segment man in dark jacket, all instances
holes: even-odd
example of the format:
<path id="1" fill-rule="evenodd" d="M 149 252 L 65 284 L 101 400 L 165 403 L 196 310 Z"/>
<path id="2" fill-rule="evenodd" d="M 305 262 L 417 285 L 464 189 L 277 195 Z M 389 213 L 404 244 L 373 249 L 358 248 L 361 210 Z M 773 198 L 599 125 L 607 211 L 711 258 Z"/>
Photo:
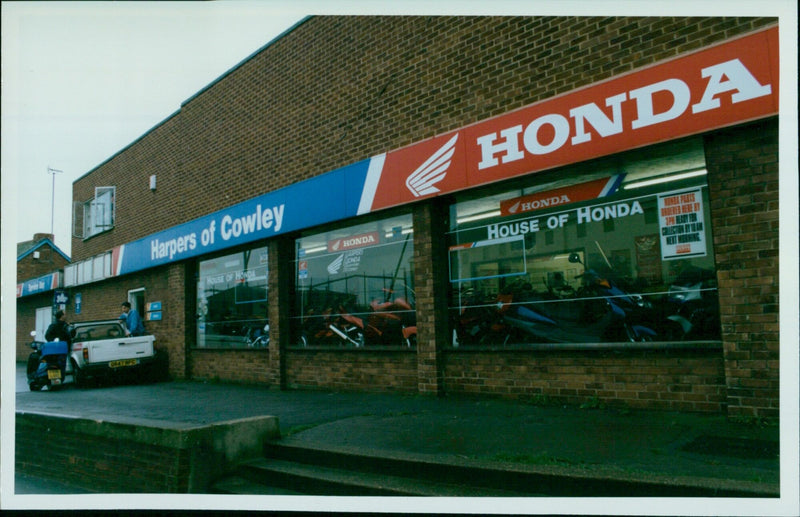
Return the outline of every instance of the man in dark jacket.
<path id="1" fill-rule="evenodd" d="M 45 333 L 45 339 L 48 341 L 66 341 L 69 350 L 71 343 L 71 335 L 69 325 L 66 320 L 66 316 L 63 310 L 56 311 L 56 321 L 49 326 Z"/>

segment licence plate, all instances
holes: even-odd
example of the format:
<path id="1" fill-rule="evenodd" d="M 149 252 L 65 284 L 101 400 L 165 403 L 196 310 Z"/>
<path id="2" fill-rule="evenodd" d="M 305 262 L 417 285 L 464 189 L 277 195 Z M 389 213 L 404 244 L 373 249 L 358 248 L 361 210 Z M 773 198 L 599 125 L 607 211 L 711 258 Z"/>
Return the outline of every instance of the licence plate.
<path id="1" fill-rule="evenodd" d="M 125 360 L 120 360 L 112 361 L 108 364 L 110 368 L 117 368 L 122 367 L 133 366 L 138 364 L 138 359 L 127 359 Z"/>
<path id="2" fill-rule="evenodd" d="M 61 378 L 61 374 L 60 370 L 47 370 L 48 378 L 49 379 L 51 380 L 56 379 L 60 380 Z"/>

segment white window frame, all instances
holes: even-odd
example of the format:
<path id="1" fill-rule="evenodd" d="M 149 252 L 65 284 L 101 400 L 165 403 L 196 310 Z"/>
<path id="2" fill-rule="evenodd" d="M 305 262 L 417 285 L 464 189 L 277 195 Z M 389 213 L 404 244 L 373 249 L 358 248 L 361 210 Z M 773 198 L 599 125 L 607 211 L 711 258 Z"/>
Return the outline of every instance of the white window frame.
<path id="1" fill-rule="evenodd" d="M 115 222 L 115 191 L 116 187 L 111 186 L 95 187 L 95 196 L 91 199 L 83 203 L 81 208 L 76 207 L 76 210 L 82 210 L 82 232 L 79 237 L 86 239 L 114 228 Z"/>
<path id="2" fill-rule="evenodd" d="M 78 262 L 74 262 L 64 267 L 64 286 L 69 287 L 86 284 L 111 277 L 112 253 L 108 251 Z"/>

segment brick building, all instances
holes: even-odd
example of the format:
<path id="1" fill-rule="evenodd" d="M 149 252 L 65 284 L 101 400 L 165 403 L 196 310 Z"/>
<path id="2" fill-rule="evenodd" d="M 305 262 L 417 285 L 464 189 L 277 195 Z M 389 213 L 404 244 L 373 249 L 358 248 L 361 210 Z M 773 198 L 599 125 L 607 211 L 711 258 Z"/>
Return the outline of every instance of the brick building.
<path id="1" fill-rule="evenodd" d="M 465 393 L 576 403 L 591 401 L 630 406 L 773 417 L 778 415 L 778 98 L 777 19 L 768 18 L 439 17 L 325 16 L 307 18 L 183 103 L 181 108 L 133 143 L 73 183 L 75 218 L 74 264 L 65 269 L 65 286 L 83 302 L 79 320 L 117 317 L 121 301 L 131 300 L 146 317 L 146 326 L 168 354 L 174 377 L 249 382 L 291 389 L 367 390 L 438 394 Z"/>
<path id="2" fill-rule="evenodd" d="M 28 346 L 31 340 L 30 332 L 36 330 L 38 340 L 44 340 L 44 333 L 51 321 L 57 305 L 56 294 L 63 286 L 63 268 L 70 263 L 70 258 L 54 244 L 54 238 L 52 234 L 36 233 L 31 240 L 17 243 L 17 272 L 16 309 L 17 319 L 16 344 L 16 359 L 25 360 L 32 350 Z"/>

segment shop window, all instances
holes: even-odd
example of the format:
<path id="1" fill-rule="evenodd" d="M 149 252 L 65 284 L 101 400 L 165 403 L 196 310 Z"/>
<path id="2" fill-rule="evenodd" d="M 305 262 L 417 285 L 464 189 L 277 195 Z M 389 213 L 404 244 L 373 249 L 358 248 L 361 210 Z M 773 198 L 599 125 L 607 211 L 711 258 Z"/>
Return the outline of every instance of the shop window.
<path id="1" fill-rule="evenodd" d="M 268 252 L 266 247 L 244 249 L 238 252 L 202 261 L 198 264 L 197 304 L 198 308 L 197 321 L 197 346 L 201 348 L 263 348 L 268 346 L 269 340 L 267 311 L 268 289 Z"/>
<path id="2" fill-rule="evenodd" d="M 448 235 L 451 293 L 449 306 L 454 346 L 549 344 L 718 341 L 720 337 L 719 310 L 706 172 L 700 139 L 670 144 L 581 168 L 545 175 L 513 189 L 460 201 L 451 206 L 451 230 Z M 536 239 L 541 231 L 545 238 Z"/>
<path id="3" fill-rule="evenodd" d="M 413 232 L 411 215 L 395 217 L 303 236 L 296 240 L 295 270 L 296 276 L 295 302 L 292 316 L 292 345 L 299 346 L 369 347 L 373 346 L 414 347 L 416 342 L 416 319 L 413 283 Z"/>

